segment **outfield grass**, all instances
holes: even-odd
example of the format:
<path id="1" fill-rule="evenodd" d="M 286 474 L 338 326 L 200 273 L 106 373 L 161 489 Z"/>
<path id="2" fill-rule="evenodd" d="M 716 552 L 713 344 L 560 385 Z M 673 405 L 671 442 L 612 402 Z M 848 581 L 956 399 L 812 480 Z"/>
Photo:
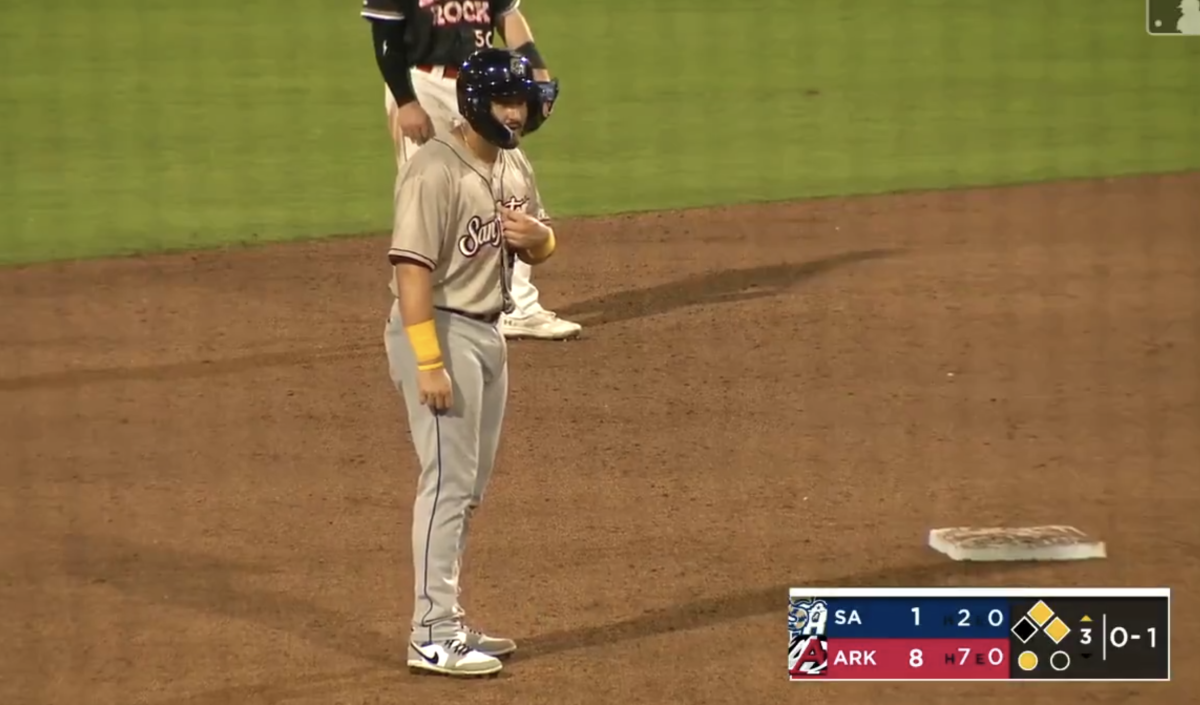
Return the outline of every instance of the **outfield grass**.
<path id="1" fill-rule="evenodd" d="M 559 113 L 529 142 L 545 196 L 559 216 L 813 196 L 1200 168 L 1200 39 L 1148 37 L 1142 3 L 956 2 L 941 0 L 831 2 L 682 0 L 528 0 L 526 9 L 544 52 L 564 83 Z M 382 116 L 382 92 L 356 3 L 296 3 L 291 0 L 210 0 L 205 3 L 153 3 L 146 0 L 64 1 L 54 4 L 6 3 L 0 11 L 0 159 L 0 261 L 13 262 L 272 240 L 387 228 L 393 165 Z M 286 37 L 274 30 L 284 20 L 293 28 Z"/>

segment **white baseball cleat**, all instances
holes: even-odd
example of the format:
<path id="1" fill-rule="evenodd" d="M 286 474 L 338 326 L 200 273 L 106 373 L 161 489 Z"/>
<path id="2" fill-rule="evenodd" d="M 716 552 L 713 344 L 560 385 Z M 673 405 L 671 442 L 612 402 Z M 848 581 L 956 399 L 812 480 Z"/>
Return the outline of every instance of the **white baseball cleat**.
<path id="1" fill-rule="evenodd" d="M 508 638 L 491 636 L 478 631 L 467 628 L 464 641 L 468 647 L 486 655 L 497 657 L 509 655 L 517 650 L 517 645 L 515 641 Z"/>
<path id="2" fill-rule="evenodd" d="M 574 338 L 580 335 L 582 328 L 580 324 L 559 318 L 554 312 L 544 310 L 529 316 L 516 318 L 505 315 L 502 319 L 501 328 L 505 337 L 511 339 L 529 338 L 547 340 L 564 340 Z"/>
<path id="3" fill-rule="evenodd" d="M 504 667 L 498 659 L 467 646 L 465 634 L 460 633 L 454 637 L 440 642 L 433 642 L 420 644 L 413 642 L 409 643 L 407 664 L 410 670 L 457 677 L 475 677 L 486 676 L 498 673 Z"/>

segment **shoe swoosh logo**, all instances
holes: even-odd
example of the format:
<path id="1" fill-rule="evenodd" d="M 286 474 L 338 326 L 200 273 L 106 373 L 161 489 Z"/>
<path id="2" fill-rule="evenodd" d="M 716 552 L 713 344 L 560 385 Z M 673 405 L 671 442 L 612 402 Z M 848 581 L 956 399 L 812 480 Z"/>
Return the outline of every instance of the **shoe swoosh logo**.
<path id="1" fill-rule="evenodd" d="M 414 650 L 427 662 L 432 665 L 438 665 L 439 661 L 438 654 L 435 652 L 431 655 L 419 647 L 414 646 Z"/>

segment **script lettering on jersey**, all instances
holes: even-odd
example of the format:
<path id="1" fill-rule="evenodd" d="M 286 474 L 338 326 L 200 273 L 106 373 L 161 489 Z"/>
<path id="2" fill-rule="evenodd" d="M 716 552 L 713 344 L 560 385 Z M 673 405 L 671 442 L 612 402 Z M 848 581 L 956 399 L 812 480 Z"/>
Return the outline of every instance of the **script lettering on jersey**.
<path id="1" fill-rule="evenodd" d="M 443 26 L 456 25 L 462 23 L 485 25 L 491 25 L 490 7 L 488 0 L 420 0 L 419 7 L 423 9 L 428 7 L 433 14 L 435 26 Z"/>
<path id="2" fill-rule="evenodd" d="M 502 228 L 500 217 L 495 217 L 485 220 L 482 216 L 475 215 L 468 221 L 467 232 L 459 238 L 458 243 L 459 252 L 466 257 L 474 257 L 482 247 L 489 245 L 496 248 L 500 247 Z"/>
<path id="3" fill-rule="evenodd" d="M 466 257 L 474 257 L 485 245 L 499 248 L 503 237 L 502 222 L 501 218 L 497 215 L 487 219 L 478 215 L 470 217 L 467 226 L 467 232 L 458 238 L 457 244 L 459 252 Z M 524 210 L 529 199 L 518 199 L 513 197 L 501 202 L 496 202 L 499 207 Z"/>

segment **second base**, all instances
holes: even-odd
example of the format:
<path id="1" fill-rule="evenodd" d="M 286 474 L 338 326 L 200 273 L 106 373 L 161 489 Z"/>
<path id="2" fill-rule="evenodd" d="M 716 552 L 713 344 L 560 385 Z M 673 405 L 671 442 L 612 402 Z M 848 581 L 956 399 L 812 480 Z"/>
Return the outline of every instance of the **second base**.
<path id="1" fill-rule="evenodd" d="M 929 546 L 956 561 L 1058 561 L 1106 558 L 1105 543 L 1093 539 L 1075 527 L 1058 525 L 1031 527 L 988 527 L 984 528 L 962 527 L 935 529 L 929 533 Z"/>

